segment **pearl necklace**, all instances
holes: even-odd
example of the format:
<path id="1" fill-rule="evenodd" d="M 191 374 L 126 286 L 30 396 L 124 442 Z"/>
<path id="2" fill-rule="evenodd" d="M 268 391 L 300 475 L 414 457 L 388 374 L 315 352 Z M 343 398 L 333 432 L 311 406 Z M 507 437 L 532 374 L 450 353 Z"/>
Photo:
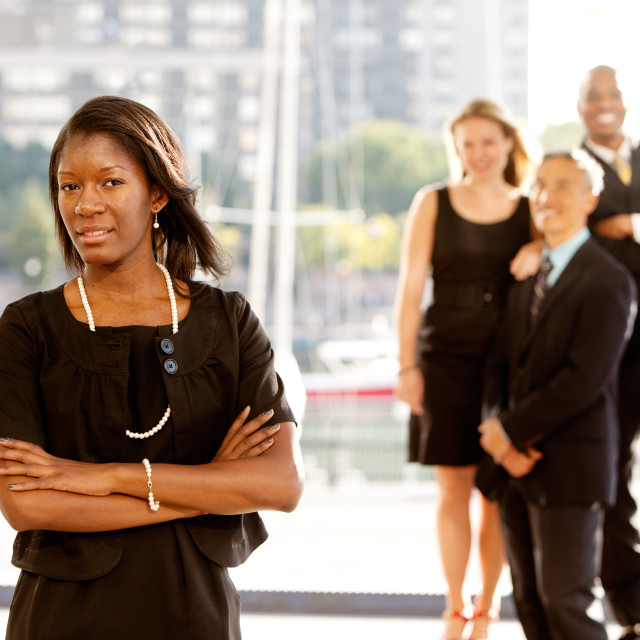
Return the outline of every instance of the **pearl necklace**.
<path id="1" fill-rule="evenodd" d="M 173 335 L 178 332 L 178 314 L 176 301 L 170 274 L 166 268 L 157 262 L 157 267 L 161 270 L 165 278 L 171 309 Z M 162 417 L 155 427 L 145 432 L 134 432 L 127 429 L 125 432 L 126 436 L 133 439 L 143 439 L 151 437 L 161 430 L 169 418 L 171 413 L 170 405 L 168 405 L 166 410 Z M 80 295 L 84 309 L 88 319 L 89 329 L 95 333 L 95 325 L 92 312 L 89 304 L 84 284 L 83 277 L 79 275 L 77 281 Z"/>

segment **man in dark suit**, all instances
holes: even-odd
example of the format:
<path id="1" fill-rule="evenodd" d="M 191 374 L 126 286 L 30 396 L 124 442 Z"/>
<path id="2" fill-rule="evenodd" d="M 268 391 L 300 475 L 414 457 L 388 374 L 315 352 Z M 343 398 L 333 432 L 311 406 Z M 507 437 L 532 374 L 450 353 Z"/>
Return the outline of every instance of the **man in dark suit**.
<path id="1" fill-rule="evenodd" d="M 623 127 L 626 111 L 622 93 L 618 84 L 616 70 L 602 65 L 588 72 L 580 87 L 578 110 L 588 133 L 582 145 L 600 164 L 604 171 L 604 189 L 589 222 L 596 240 L 629 270 L 640 288 L 640 146 L 624 134 Z M 632 520 L 638 508 L 629 488 L 634 460 L 633 446 L 640 429 L 640 323 L 636 319 L 636 325 L 622 360 L 619 375 L 619 396 L 618 403 L 620 432 L 617 499 L 615 505 L 607 511 L 605 518 L 601 581 L 616 617 L 625 630 L 621 640 L 640 639 L 640 538 Z"/>
<path id="2" fill-rule="evenodd" d="M 533 217 L 545 240 L 541 270 L 537 276 L 513 285 L 508 295 L 501 341 L 505 392 L 499 415 L 480 424 L 481 444 L 503 471 L 500 511 L 518 614 L 528 640 L 607 640 L 605 626 L 591 614 L 599 565 L 604 508 L 615 499 L 617 444 L 616 406 L 617 370 L 635 305 L 635 287 L 627 272 L 590 238 L 586 220 L 596 205 L 603 172 L 584 151 L 550 155 L 541 164 L 532 195 Z"/>

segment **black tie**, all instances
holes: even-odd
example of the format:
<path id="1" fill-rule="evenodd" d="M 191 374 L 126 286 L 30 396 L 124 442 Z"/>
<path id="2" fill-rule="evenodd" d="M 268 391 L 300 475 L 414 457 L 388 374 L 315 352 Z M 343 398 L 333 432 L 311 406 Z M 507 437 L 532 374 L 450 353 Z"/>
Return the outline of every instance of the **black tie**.
<path id="1" fill-rule="evenodd" d="M 553 267 L 552 263 L 548 256 L 546 256 L 543 261 L 537 274 L 535 280 L 529 309 L 530 315 L 530 323 L 533 324 L 539 313 L 540 309 L 549 290 L 548 279 L 549 274 Z"/>

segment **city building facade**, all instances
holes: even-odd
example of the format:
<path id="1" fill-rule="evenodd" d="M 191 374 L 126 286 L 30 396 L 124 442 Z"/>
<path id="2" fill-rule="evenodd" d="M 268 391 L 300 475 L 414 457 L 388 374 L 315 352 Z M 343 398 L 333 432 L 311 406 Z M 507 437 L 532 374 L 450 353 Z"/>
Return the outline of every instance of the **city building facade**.
<path id="1" fill-rule="evenodd" d="M 5 0 L 0 3 L 0 137 L 18 146 L 34 139 L 49 147 L 63 122 L 87 99 L 98 94 L 117 94 L 143 101 L 167 120 L 182 139 L 202 182 L 210 186 L 211 197 L 222 202 L 238 182 L 250 190 L 256 176 L 256 156 L 262 112 L 261 103 L 265 73 L 278 71 L 265 60 L 265 10 L 280 2 L 283 16 L 290 15 L 291 2 L 299 9 L 300 70 L 299 75 L 298 164 L 303 168 L 318 140 L 343 139 L 355 124 L 370 119 L 396 119 L 439 134 L 446 119 L 467 100 L 483 95 L 505 103 L 517 117 L 526 118 L 527 102 L 528 0 Z M 274 61 L 283 61 L 281 46 Z"/>

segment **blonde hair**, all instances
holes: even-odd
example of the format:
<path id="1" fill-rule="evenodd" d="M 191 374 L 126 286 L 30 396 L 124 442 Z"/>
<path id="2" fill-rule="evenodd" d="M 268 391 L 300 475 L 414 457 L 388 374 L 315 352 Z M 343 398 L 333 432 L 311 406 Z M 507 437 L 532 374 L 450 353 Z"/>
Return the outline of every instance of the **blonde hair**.
<path id="1" fill-rule="evenodd" d="M 529 152 L 522 133 L 512 120 L 505 109 L 497 104 L 487 99 L 475 99 L 462 108 L 458 114 L 447 124 L 447 140 L 449 148 L 449 158 L 452 165 L 452 173 L 459 172 L 463 178 L 465 173 L 460 164 L 459 158 L 454 141 L 455 128 L 464 121 L 472 117 L 483 118 L 495 122 L 500 126 L 505 136 L 513 141 L 513 148 L 510 153 L 503 175 L 506 182 L 520 188 L 526 180 L 530 178 L 534 163 Z"/>

